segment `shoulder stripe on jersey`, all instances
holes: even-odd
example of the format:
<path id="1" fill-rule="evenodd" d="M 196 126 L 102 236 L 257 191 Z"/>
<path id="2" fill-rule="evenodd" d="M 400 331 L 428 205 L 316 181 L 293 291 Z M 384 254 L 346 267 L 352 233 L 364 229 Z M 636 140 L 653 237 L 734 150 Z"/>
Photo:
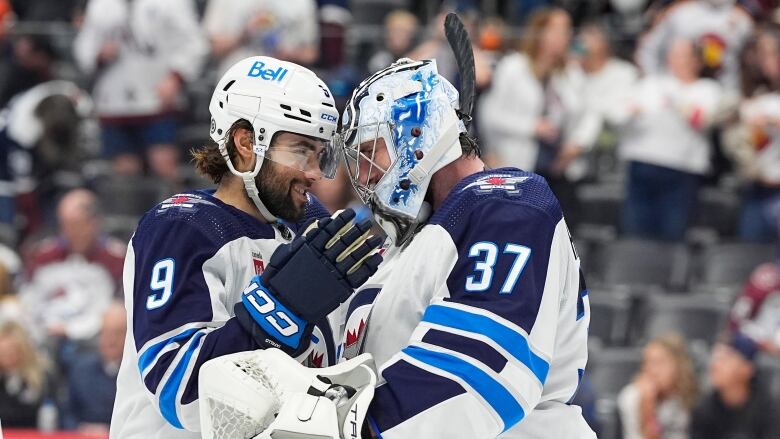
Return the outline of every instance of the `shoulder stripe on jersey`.
<path id="1" fill-rule="evenodd" d="M 415 346 L 408 346 L 401 351 L 413 359 L 429 365 L 458 377 L 464 381 L 480 395 L 493 409 L 500 417 L 504 425 L 504 431 L 521 421 L 525 413 L 521 405 L 504 386 L 479 368 L 457 357 L 441 352 L 432 351 Z"/>
<path id="2" fill-rule="evenodd" d="M 549 363 L 544 359 L 532 351 L 527 340 L 526 336 L 506 326 L 487 316 L 473 313 L 457 308 L 451 307 L 443 303 L 428 305 L 421 321 L 483 335 L 488 337 L 531 370 L 541 384 L 545 383 L 549 369 Z"/>
<path id="3" fill-rule="evenodd" d="M 194 351 L 200 346 L 202 338 L 206 333 L 200 332 L 193 337 L 186 351 L 176 366 L 160 393 L 159 402 L 161 414 L 170 424 L 179 429 L 183 428 L 176 411 L 176 403 L 177 395 L 183 381 L 186 382 L 184 376 Z"/>
<path id="4" fill-rule="evenodd" d="M 178 343 L 189 338 L 201 328 L 191 328 L 159 342 L 149 347 L 144 353 L 139 356 L 138 366 L 142 376 L 144 375 L 144 371 L 153 363 L 164 348 L 173 344 Z"/>

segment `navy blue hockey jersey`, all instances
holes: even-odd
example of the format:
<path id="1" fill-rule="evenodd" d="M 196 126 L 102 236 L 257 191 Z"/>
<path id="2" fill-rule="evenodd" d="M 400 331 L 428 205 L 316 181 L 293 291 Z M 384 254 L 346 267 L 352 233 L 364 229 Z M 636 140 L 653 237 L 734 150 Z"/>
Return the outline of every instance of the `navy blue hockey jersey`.
<path id="1" fill-rule="evenodd" d="M 345 359 L 365 351 L 373 354 L 382 376 L 368 415 L 373 429 L 384 438 L 594 438 L 578 407 L 568 404 L 575 393 L 587 361 L 588 296 L 580 272 L 580 265 L 558 203 L 544 179 L 534 174 L 506 168 L 476 173 L 459 182 L 442 205 L 406 247 L 389 251 L 377 273 L 356 293 L 346 311 L 346 323 L 339 348 Z"/>
<path id="2" fill-rule="evenodd" d="M 207 360 L 231 353 L 259 348 L 233 317 L 233 307 L 253 276 L 262 272 L 270 257 L 279 245 L 289 242 L 293 236 L 308 220 L 330 215 L 311 195 L 304 220 L 288 227 L 266 224 L 246 213 L 222 202 L 204 190 L 176 195 L 162 202 L 143 216 L 129 245 L 124 268 L 125 305 L 128 312 L 128 329 L 123 360 L 119 371 L 117 393 L 110 434 L 111 438 L 199 438 L 198 392 L 197 385 L 198 369 Z M 335 359 L 330 326 L 325 322 L 315 330 L 312 338 L 314 349 L 310 354 L 315 363 L 326 365 Z"/>

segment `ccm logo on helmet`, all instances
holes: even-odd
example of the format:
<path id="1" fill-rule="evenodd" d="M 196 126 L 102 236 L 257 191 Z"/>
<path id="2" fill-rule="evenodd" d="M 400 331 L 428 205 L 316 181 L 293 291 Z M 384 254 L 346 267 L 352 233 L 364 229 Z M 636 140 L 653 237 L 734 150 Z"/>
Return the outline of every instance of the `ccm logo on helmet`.
<path id="1" fill-rule="evenodd" d="M 288 71 L 289 70 L 282 67 L 278 67 L 275 71 L 271 68 L 265 69 L 265 63 L 261 61 L 255 61 L 251 67 L 247 75 L 249 77 L 259 77 L 264 80 L 276 81 L 280 81 L 284 78 Z"/>
<path id="2" fill-rule="evenodd" d="M 338 117 L 330 114 L 322 113 L 321 115 L 321 119 L 329 122 L 336 123 Z"/>

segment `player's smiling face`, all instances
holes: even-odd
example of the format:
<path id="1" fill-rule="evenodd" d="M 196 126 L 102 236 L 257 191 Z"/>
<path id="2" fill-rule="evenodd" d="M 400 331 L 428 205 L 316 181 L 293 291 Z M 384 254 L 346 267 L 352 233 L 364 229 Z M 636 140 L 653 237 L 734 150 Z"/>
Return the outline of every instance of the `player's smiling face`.
<path id="1" fill-rule="evenodd" d="M 297 169 L 303 166 L 292 166 L 287 164 L 283 156 L 296 154 L 290 150 L 297 147 L 304 154 L 308 154 L 315 158 L 322 145 L 307 137 L 291 133 L 283 132 L 276 136 L 272 145 L 269 149 L 268 157 L 274 160 L 265 160 L 256 178 L 256 183 L 260 197 L 272 214 L 288 221 L 298 221 L 303 217 L 308 199 L 307 195 L 313 183 L 322 177 L 316 160 L 312 159 L 313 163 L 307 170 Z M 276 150 L 284 150 L 283 154 L 271 153 Z"/>

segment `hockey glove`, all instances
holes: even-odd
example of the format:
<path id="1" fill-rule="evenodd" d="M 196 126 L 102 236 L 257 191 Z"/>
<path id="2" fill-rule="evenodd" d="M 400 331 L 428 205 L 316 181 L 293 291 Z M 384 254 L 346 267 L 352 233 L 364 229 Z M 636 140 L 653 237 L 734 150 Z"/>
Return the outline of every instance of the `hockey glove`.
<path id="1" fill-rule="evenodd" d="M 350 296 L 355 288 L 361 285 L 375 272 L 381 260 L 378 249 L 382 242 L 381 238 L 370 236 L 371 220 L 354 223 L 355 213 L 350 208 L 311 224 L 302 235 L 295 238 L 291 243 L 280 246 L 273 254 L 262 276 L 255 276 L 245 290 L 241 301 L 235 305 L 234 312 L 240 323 L 263 348 L 276 347 L 293 356 L 297 356 L 305 352 L 308 347 L 313 325 L 334 310 Z"/>

